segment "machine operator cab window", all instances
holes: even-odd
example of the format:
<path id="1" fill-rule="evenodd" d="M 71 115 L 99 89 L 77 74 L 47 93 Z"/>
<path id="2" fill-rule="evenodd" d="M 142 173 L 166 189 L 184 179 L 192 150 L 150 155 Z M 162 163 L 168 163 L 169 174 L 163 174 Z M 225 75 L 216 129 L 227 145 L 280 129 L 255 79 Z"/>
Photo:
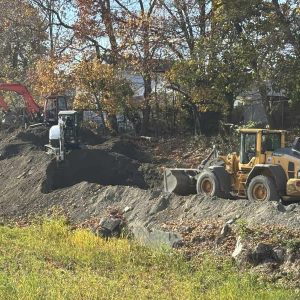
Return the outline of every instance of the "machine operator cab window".
<path id="1" fill-rule="evenodd" d="M 255 163 L 264 163 L 267 156 L 274 152 L 276 150 L 284 147 L 285 141 L 285 135 L 283 131 L 275 131 L 266 130 L 254 129 L 250 131 L 241 131 L 241 137 L 240 160 L 240 164 L 245 165 L 246 168 L 251 167 L 254 162 L 254 158 L 257 159 Z M 249 167 L 247 165 L 250 163 Z"/>
<path id="2" fill-rule="evenodd" d="M 273 133 L 263 132 L 262 135 L 262 142 L 261 153 L 264 154 L 267 152 L 273 152 L 281 147 L 281 134 L 279 133 Z"/>
<path id="3" fill-rule="evenodd" d="M 62 96 L 49 96 L 46 100 L 45 105 L 46 121 L 55 123 L 57 122 L 58 114 L 61 111 L 66 111 L 67 109 L 67 102 L 66 97 Z"/>
<path id="4" fill-rule="evenodd" d="M 241 136 L 241 140 L 240 159 L 240 163 L 242 164 L 246 164 L 250 163 L 251 159 L 256 156 L 256 133 L 242 133 Z"/>

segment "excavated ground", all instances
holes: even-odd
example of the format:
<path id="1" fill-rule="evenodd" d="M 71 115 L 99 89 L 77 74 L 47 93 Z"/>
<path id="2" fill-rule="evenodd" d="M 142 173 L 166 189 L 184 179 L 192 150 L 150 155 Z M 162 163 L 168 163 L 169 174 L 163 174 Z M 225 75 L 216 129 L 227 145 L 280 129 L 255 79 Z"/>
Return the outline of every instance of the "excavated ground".
<path id="1" fill-rule="evenodd" d="M 292 210 L 287 210 L 280 205 L 271 202 L 261 203 L 254 203 L 247 200 L 235 200 L 204 198 L 195 195 L 184 197 L 173 195 L 168 196 L 164 195 L 161 189 L 162 175 L 162 165 L 176 165 L 176 157 L 186 157 L 188 161 L 193 156 L 205 155 L 205 151 L 201 150 L 183 154 L 179 152 L 181 145 L 179 141 L 174 143 L 141 141 L 125 138 L 106 138 L 100 137 L 86 130 L 84 143 L 82 149 L 71 152 L 64 163 L 59 164 L 43 151 L 43 146 L 47 141 L 47 130 L 43 128 L 38 128 L 30 131 L 0 131 L 0 219 L 5 220 L 23 218 L 37 214 L 45 214 L 54 207 L 60 207 L 68 214 L 73 222 L 78 223 L 90 218 L 99 218 L 104 215 L 108 207 L 130 208 L 126 216 L 129 222 L 139 222 L 153 225 L 169 221 L 180 220 L 201 220 L 211 218 L 225 221 L 238 215 L 250 224 L 277 224 L 287 226 L 291 228 L 300 228 L 300 206 L 296 205 Z"/>

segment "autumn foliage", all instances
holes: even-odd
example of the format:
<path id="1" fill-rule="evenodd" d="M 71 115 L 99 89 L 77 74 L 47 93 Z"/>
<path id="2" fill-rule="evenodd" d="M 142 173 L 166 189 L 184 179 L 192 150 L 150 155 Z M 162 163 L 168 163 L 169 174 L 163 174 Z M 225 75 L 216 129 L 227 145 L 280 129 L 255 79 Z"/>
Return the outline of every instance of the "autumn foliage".
<path id="1" fill-rule="evenodd" d="M 198 115 L 207 112 L 219 112 L 224 120 L 232 121 L 235 99 L 252 89 L 256 89 L 271 126 L 277 124 L 275 116 L 278 105 L 269 97 L 269 93 L 284 93 L 286 110 L 289 105 L 298 110 L 300 96 L 299 79 L 300 33 L 299 20 L 300 0 L 246 0 L 227 1 L 219 0 L 146 0 L 134 1 L 112 0 L 2 0 L 0 15 L 1 61 L 0 78 L 4 81 L 19 81 L 31 86 L 37 96 L 42 96 L 54 93 L 76 94 L 75 107 L 96 110 L 110 114 L 131 110 L 132 94 L 138 90 L 134 97 L 139 102 L 135 112 L 141 122 L 141 134 L 150 134 L 161 131 L 172 121 L 173 130 L 183 127 L 182 118 L 195 125 L 195 132 L 201 132 L 201 128 L 197 129 L 196 123 L 201 123 Z M 130 76 L 139 78 L 140 87 L 135 87 L 136 83 L 127 81 Z"/>

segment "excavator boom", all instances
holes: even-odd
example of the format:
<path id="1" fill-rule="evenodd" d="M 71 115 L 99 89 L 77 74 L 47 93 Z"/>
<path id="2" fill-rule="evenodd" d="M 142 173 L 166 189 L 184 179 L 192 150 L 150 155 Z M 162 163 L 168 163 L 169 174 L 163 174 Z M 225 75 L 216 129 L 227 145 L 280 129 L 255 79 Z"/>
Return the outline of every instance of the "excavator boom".
<path id="1" fill-rule="evenodd" d="M 27 112 L 31 117 L 35 113 L 39 113 L 41 110 L 37 103 L 34 100 L 32 96 L 28 90 L 24 85 L 16 83 L 0 83 L 0 90 L 5 91 L 10 91 L 15 92 L 23 97 L 25 104 Z M 4 109 L 8 109 L 7 105 L 2 98 L 2 102 L 0 98 L 0 106 L 4 108 Z"/>
<path id="2" fill-rule="evenodd" d="M 27 113 L 30 119 L 40 122 L 41 118 L 41 112 L 44 116 L 43 120 L 43 124 L 52 125 L 57 124 L 58 120 L 58 112 L 67 110 L 67 100 L 65 96 L 56 95 L 52 95 L 46 98 L 45 101 L 44 109 L 37 104 L 28 90 L 24 85 L 17 83 L 0 83 L 0 91 L 7 91 L 14 92 L 18 94 L 23 98 L 25 105 Z M 0 107 L 4 112 L 8 112 L 9 108 L 7 104 L 0 95 Z"/>

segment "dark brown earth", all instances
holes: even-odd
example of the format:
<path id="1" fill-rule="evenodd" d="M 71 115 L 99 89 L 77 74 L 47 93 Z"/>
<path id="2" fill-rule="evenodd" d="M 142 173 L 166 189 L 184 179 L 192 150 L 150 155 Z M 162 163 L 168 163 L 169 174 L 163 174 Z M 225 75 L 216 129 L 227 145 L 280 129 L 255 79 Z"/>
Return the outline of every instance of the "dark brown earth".
<path id="1" fill-rule="evenodd" d="M 237 200 L 202 198 L 196 195 L 182 197 L 175 195 L 165 195 L 162 191 L 162 172 L 163 166 L 177 165 L 190 163 L 192 158 L 197 157 L 196 165 L 210 149 L 198 150 L 196 141 L 190 142 L 190 150 L 186 151 L 186 144 L 181 140 L 151 142 L 119 137 L 111 138 L 98 137 L 93 132 L 85 132 L 85 143 L 80 150 L 75 150 L 68 155 L 66 161 L 59 164 L 51 157 L 44 152 L 44 145 L 47 141 L 48 129 L 42 128 L 28 131 L 0 131 L 0 216 L 2 220 L 23 218 L 35 214 L 43 214 L 54 207 L 60 207 L 69 215 L 73 222 L 81 222 L 91 217 L 101 217 L 108 206 L 116 206 L 123 208 L 130 206 L 129 220 L 156 224 L 163 221 L 182 220 L 200 220 L 204 218 L 217 218 L 225 221 L 235 216 L 239 215 L 251 224 L 278 224 L 294 228 L 300 228 L 300 208 L 297 204 L 290 211 L 278 203 L 269 202 L 263 203 L 256 203 L 245 200 Z M 205 146 L 210 146 L 206 141 Z"/>
<path id="2" fill-rule="evenodd" d="M 72 224 L 96 224 L 112 207 L 124 211 L 124 215 L 130 227 L 138 227 L 171 231 L 179 233 L 182 239 L 179 249 L 188 257 L 201 257 L 201 253 L 210 252 L 220 255 L 230 256 L 235 247 L 238 235 L 246 233 L 247 239 L 252 241 L 252 248 L 259 241 L 270 243 L 275 247 L 284 245 L 286 256 L 284 263 L 277 263 L 277 276 L 285 278 L 286 269 L 294 269 L 296 275 L 300 261 L 300 237 L 298 233 L 300 226 L 300 208 L 298 204 L 284 205 L 272 202 L 251 202 L 245 199 L 233 200 L 207 197 L 167 195 L 162 190 L 162 171 L 164 166 L 196 166 L 207 154 L 215 141 L 204 139 L 171 139 L 152 142 L 145 140 L 122 137 L 101 137 L 86 129 L 82 143 L 82 149 L 71 152 L 64 163 L 59 164 L 43 150 L 47 141 L 48 131 L 44 128 L 27 131 L 0 131 L 0 223 L 12 222 L 23 223 L 38 215 L 43 215 L 58 211 L 66 214 Z M 232 231 L 218 243 L 221 229 L 227 221 L 233 222 Z M 297 247 L 295 260 L 290 262 L 290 255 L 285 244 Z"/>

